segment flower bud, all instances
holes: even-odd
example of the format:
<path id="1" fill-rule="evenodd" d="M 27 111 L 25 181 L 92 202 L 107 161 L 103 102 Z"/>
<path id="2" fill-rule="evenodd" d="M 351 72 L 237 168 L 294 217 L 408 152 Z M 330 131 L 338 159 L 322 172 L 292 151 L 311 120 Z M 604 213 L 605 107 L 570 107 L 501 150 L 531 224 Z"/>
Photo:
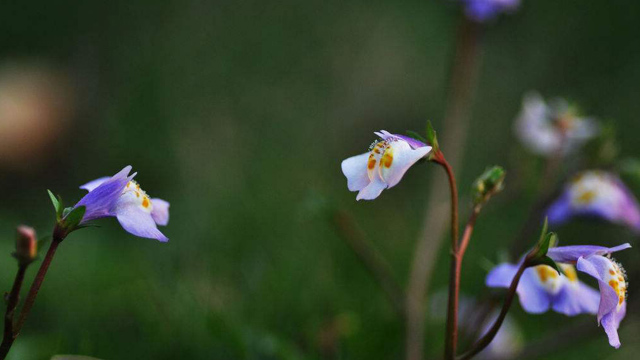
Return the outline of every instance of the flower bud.
<path id="1" fill-rule="evenodd" d="M 472 190 L 474 202 L 476 205 L 485 203 L 489 198 L 503 189 L 503 184 L 506 173 L 504 169 L 498 166 L 493 167 L 488 169 L 473 183 Z"/>
<path id="2" fill-rule="evenodd" d="M 26 226 L 22 225 L 17 228 L 16 249 L 14 256 L 19 262 L 23 264 L 27 264 L 35 260 L 37 255 L 37 239 L 35 230 L 33 228 Z"/>

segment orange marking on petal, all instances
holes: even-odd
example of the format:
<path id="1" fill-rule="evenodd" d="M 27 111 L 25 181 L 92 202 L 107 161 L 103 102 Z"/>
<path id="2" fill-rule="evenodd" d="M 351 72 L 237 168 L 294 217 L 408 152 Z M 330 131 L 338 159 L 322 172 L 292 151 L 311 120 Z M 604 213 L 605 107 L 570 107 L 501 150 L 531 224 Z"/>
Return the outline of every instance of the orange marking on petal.
<path id="1" fill-rule="evenodd" d="M 376 160 L 371 158 L 370 158 L 368 162 L 368 168 L 369 170 L 373 170 L 374 169 L 376 164 Z"/>
<path id="2" fill-rule="evenodd" d="M 610 269 L 609 272 L 612 276 L 616 274 L 614 270 Z"/>
<path id="3" fill-rule="evenodd" d="M 579 203 L 584 203 L 582 204 L 590 203 L 596 196 L 595 192 L 593 191 L 588 190 L 588 191 L 583 192 L 577 199 Z"/>
<path id="4" fill-rule="evenodd" d="M 619 304 L 621 305 L 624 301 L 624 296 L 620 296 L 619 299 Z"/>
<path id="5" fill-rule="evenodd" d="M 143 207 L 148 208 L 150 206 L 150 202 L 148 198 L 146 196 L 143 198 L 142 205 Z"/>

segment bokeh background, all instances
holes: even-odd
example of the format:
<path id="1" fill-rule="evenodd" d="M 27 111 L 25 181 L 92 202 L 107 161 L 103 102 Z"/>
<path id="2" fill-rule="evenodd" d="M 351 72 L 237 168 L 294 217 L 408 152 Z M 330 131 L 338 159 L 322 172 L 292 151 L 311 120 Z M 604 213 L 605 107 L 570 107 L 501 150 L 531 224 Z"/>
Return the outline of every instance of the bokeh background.
<path id="1" fill-rule="evenodd" d="M 46 237 L 55 220 L 45 189 L 52 189 L 71 205 L 84 194 L 77 187 L 90 179 L 113 174 L 130 163 L 139 174 L 136 178 L 150 195 L 171 201 L 171 223 L 163 231 L 171 240 L 166 244 L 135 238 L 122 230 L 114 219 L 98 221 L 101 227 L 76 232 L 63 242 L 27 323 L 9 359 L 48 359 L 57 353 L 83 354 L 105 359 L 395 359 L 404 357 L 404 324 L 326 216 L 327 207 L 349 212 L 388 261 L 399 282 L 405 286 L 425 211 L 429 183 L 442 171 L 434 166 L 416 166 L 399 185 L 373 202 L 356 202 L 339 168 L 342 159 L 366 151 L 378 129 L 423 131 L 427 119 L 442 128 L 459 8 L 455 1 L 161 1 L 39 1 L 3 3 L 0 18 L 0 255 L 0 286 L 8 291 L 16 268 L 11 254 L 16 224 L 30 224 Z M 583 112 L 615 125 L 622 157 L 639 156 L 640 112 L 640 46 L 637 21 L 640 3 L 625 0 L 599 1 L 523 0 L 520 11 L 487 24 L 482 40 L 483 54 L 467 142 L 442 144 L 442 148 L 463 148 L 465 162 L 457 171 L 462 194 L 487 165 L 501 164 L 510 172 L 507 184 L 519 184 L 485 210 L 465 261 L 462 290 L 469 298 L 482 294 L 485 272 L 516 236 L 536 199 L 532 191 L 540 180 L 542 160 L 526 153 L 513 137 L 512 124 L 526 90 L 538 90 L 546 97 L 563 96 L 579 104 Z M 548 359 L 629 359 L 639 346 L 640 323 L 630 315 L 621 328 L 622 349 L 611 349 L 602 330 L 541 358 Z M 564 243 L 596 243 L 610 245 L 636 240 L 627 230 L 612 225 L 578 222 L 557 230 Z M 554 313 L 527 316 L 516 303 L 512 311 L 523 346 L 578 320 Z M 441 355 L 444 324 L 437 316 L 428 316 L 425 350 L 433 357 Z M 447 251 L 442 248 L 428 294 L 437 293 L 447 285 Z M 624 263 L 639 255 L 634 249 L 617 257 Z"/>

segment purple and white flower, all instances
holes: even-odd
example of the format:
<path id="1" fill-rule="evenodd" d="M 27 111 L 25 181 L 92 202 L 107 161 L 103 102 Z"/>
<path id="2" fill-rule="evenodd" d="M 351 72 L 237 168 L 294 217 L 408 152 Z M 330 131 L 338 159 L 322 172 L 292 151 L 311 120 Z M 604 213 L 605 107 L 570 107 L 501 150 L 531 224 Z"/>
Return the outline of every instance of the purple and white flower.
<path id="1" fill-rule="evenodd" d="M 419 160 L 425 157 L 431 151 L 432 147 L 412 138 L 406 136 L 393 134 L 383 130 L 375 133 L 383 140 L 377 140 L 369 147 L 369 152 L 346 159 L 341 164 L 342 171 L 347 178 L 349 191 L 359 191 L 356 199 L 372 200 L 378 197 L 383 190 L 395 186 L 401 179 L 407 170 Z"/>
<path id="2" fill-rule="evenodd" d="M 526 312 L 537 314 L 546 312 L 551 308 L 555 311 L 570 316 L 585 313 L 596 314 L 598 309 L 599 295 L 597 291 L 586 285 L 579 280 L 575 268 L 569 264 L 560 264 L 565 275 L 559 274 L 551 266 L 541 265 L 526 269 L 523 274 L 516 290 L 522 307 Z M 490 287 L 509 287 L 513 278 L 518 270 L 519 265 L 505 263 L 497 266 L 489 273 L 486 279 L 486 285 Z"/>
<path id="3" fill-rule="evenodd" d="M 603 171 L 586 171 L 575 176 L 568 184 L 558 199 L 553 202 L 547 210 L 547 214 L 550 225 L 560 225 L 575 216 L 584 216 L 601 218 L 614 223 L 626 225 L 636 232 L 640 232 L 640 206 L 634 196 L 616 175 Z"/>
<path id="4" fill-rule="evenodd" d="M 559 264 L 566 276 L 560 275 L 551 267 L 544 265 L 536 266 L 525 270 L 517 287 L 517 292 L 522 306 L 528 313 L 541 313 L 547 311 L 551 306 L 556 311 L 570 316 L 585 313 L 597 314 L 597 320 L 603 327 L 609 339 L 609 344 L 617 349 L 620 345 L 617 329 L 626 312 L 626 293 L 628 284 L 623 267 L 608 256 L 612 253 L 630 248 L 629 243 L 610 248 L 599 246 L 568 246 L 551 248 L 546 255 Z M 500 264 L 487 275 L 486 284 L 491 287 L 509 287 L 518 267 L 510 264 Z M 578 270 L 595 278 L 599 284 L 599 293 L 579 281 L 573 264 Z"/>
<path id="5" fill-rule="evenodd" d="M 73 207 L 85 206 L 86 210 L 83 218 L 80 224 L 84 224 L 90 221 L 107 217 L 116 217 L 123 228 L 130 233 L 139 237 L 155 239 L 164 242 L 168 241 L 167 237 L 158 230 L 157 225 L 166 226 L 169 221 L 169 203 L 161 199 L 149 197 L 133 179 L 137 173 L 129 175 L 133 167 L 128 166 L 112 177 L 105 177 L 94 180 L 80 187 L 90 192 Z"/>
<path id="6" fill-rule="evenodd" d="M 502 13 L 510 13 L 515 11 L 520 6 L 520 0 L 463 0 L 465 8 L 465 15 L 472 20 L 478 22 L 484 22 L 493 19 Z"/>
<path id="7" fill-rule="evenodd" d="M 609 339 L 610 345 L 617 348 L 621 345 L 617 331 L 620 323 L 626 313 L 626 297 L 628 284 L 625 272 L 621 265 L 606 255 L 629 248 L 632 246 L 628 243 L 612 248 L 597 246 L 568 246 L 549 249 L 547 255 L 555 261 L 560 262 L 575 262 L 578 270 L 588 274 L 598 281 L 600 292 L 600 300 L 597 315 L 598 324 L 602 325 Z"/>
<path id="8" fill-rule="evenodd" d="M 521 111 L 517 118 L 514 129 L 517 136 L 524 146 L 534 153 L 544 156 L 550 156 L 558 152 L 567 153 L 573 151 L 598 134 L 599 127 L 595 120 L 591 118 L 577 117 L 575 108 L 571 107 L 564 99 L 556 99 L 548 103 L 537 93 L 533 92 L 524 96 Z"/>

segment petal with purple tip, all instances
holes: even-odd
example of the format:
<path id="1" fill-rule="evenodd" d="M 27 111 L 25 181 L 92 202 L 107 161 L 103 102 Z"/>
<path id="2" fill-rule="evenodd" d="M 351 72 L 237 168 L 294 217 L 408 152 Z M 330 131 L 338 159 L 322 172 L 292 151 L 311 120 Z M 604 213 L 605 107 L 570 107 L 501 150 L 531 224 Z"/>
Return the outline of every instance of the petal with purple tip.
<path id="1" fill-rule="evenodd" d="M 85 206 L 86 210 L 85 214 L 81 223 L 85 223 L 89 221 L 113 215 L 112 211 L 122 192 L 126 185 L 135 175 L 128 176 L 131 170 L 131 166 L 127 166 L 115 175 L 102 183 L 91 191 L 80 200 L 74 207 Z"/>
<path id="2" fill-rule="evenodd" d="M 600 246 L 586 245 L 567 246 L 550 248 L 547 254 L 551 259 L 557 262 L 570 263 L 576 262 L 581 257 L 588 257 L 594 255 L 604 255 L 631 248 L 631 244 L 627 243 L 621 245 L 609 248 Z"/>

